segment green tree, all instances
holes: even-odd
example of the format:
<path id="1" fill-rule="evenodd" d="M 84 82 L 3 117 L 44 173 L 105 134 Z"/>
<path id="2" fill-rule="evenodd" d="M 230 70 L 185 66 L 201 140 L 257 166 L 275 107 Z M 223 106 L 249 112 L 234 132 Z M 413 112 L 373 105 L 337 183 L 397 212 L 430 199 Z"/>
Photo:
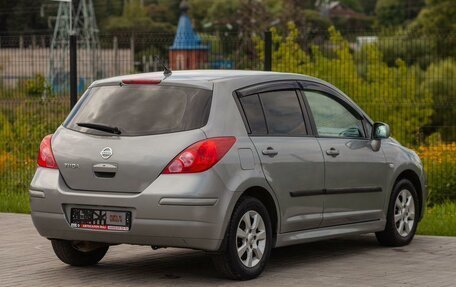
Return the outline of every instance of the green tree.
<path id="1" fill-rule="evenodd" d="M 378 0 L 376 6 L 375 10 L 377 18 L 377 22 L 379 26 L 386 27 L 397 26 L 403 24 L 405 20 L 406 16 L 405 6 L 403 0 Z"/>
<path id="2" fill-rule="evenodd" d="M 400 26 L 405 24 L 416 17 L 419 12 L 424 5 L 424 0 L 378 0 L 376 4 L 375 11 L 377 18 L 377 24 L 381 27 L 393 27 Z"/>
<path id="3" fill-rule="evenodd" d="M 115 16 L 108 18 L 104 25 L 104 29 L 109 32 L 114 33 L 126 33 L 124 32 L 133 33 L 131 32 L 139 33 L 152 32 L 167 33 L 171 33 L 174 31 L 174 27 L 171 23 L 157 22 L 153 21 L 150 17 L 147 10 L 141 5 L 140 0 L 132 0 L 127 2 L 123 9 L 122 16 Z"/>
<path id="4" fill-rule="evenodd" d="M 208 31 L 225 32 L 234 32 L 239 33 L 244 37 L 253 33 L 261 33 L 270 26 L 273 19 L 274 13 L 279 13 L 279 5 L 280 1 L 274 0 L 266 0 L 262 1 L 254 0 L 220 0 L 216 1 L 200 0 L 190 0 L 189 3 L 191 7 L 190 14 L 195 17 L 196 22 L 200 21 L 203 25 L 196 23 L 196 27 L 200 26 Z"/>
<path id="5" fill-rule="evenodd" d="M 239 25 L 243 20 L 244 22 L 243 15 L 238 15 L 241 8 L 241 0 L 219 0 L 221 1 L 216 1 L 211 5 L 207 11 L 207 16 L 204 21 L 209 25 L 213 25 L 213 30 L 216 31 L 242 30 L 248 27 L 239 27 Z"/>
<path id="6" fill-rule="evenodd" d="M 146 9 L 150 18 L 155 22 L 162 23 L 167 23 L 176 26 L 180 15 L 179 3 L 180 5 L 181 0 L 156 0 L 149 3 L 144 0 L 145 2 Z"/>
<path id="7" fill-rule="evenodd" d="M 376 7 L 377 0 L 364 0 L 360 2 L 363 8 L 364 13 L 370 16 L 374 15 L 375 11 L 375 7 Z"/>
<path id="8" fill-rule="evenodd" d="M 417 18 L 409 25 L 408 30 L 410 38 L 417 38 L 415 37 L 427 38 L 435 43 L 435 49 L 438 53 L 440 57 L 444 57 L 448 56 L 452 57 L 456 57 L 456 38 L 454 34 L 456 30 L 456 23 L 455 19 L 456 11 L 456 6 L 453 0 L 427 0 L 427 5 L 419 14 Z"/>
<path id="9" fill-rule="evenodd" d="M 7 0 L 0 0 L 0 31 L 11 32 L 28 32 L 47 29 L 47 18 L 41 17 L 40 13 L 41 5 L 45 3 L 45 0 L 17 0 L 13 1 Z"/>
<path id="10" fill-rule="evenodd" d="M 346 5 L 348 7 L 357 12 L 363 12 L 363 8 L 362 4 L 360 0 L 340 0 L 341 3 Z"/>
<path id="11" fill-rule="evenodd" d="M 449 142 L 456 141 L 456 131 L 454 127 L 456 123 L 456 97 L 455 93 L 456 89 L 456 61 L 453 59 L 448 59 L 431 64 L 427 70 L 425 75 L 425 79 L 422 84 L 424 89 L 428 90 L 433 95 L 434 111 L 432 118 L 432 127 L 440 127 L 438 131 L 440 134 L 442 139 Z"/>
<path id="12" fill-rule="evenodd" d="M 122 0 L 96 0 L 98 1 L 94 1 L 94 8 L 96 17 L 98 24 L 99 27 L 103 27 L 104 24 L 109 17 L 117 16 L 121 16 L 122 14 L 124 1 Z"/>
<path id="13" fill-rule="evenodd" d="M 419 14 L 415 21 L 410 25 L 412 30 L 422 35 L 437 34 L 445 34 L 456 31 L 456 23 L 455 19 L 456 11 L 456 6 L 453 0 L 427 0 L 426 6 Z"/>

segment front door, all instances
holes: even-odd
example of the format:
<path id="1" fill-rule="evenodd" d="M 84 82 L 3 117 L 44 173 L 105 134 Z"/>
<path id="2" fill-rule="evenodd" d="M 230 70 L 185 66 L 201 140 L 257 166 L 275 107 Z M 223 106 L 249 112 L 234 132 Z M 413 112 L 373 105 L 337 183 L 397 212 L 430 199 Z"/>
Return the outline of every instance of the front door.
<path id="1" fill-rule="evenodd" d="M 364 127 L 367 123 L 360 114 L 356 112 L 354 108 L 350 108 L 350 104 L 333 95 L 319 91 L 307 90 L 305 94 L 311 112 L 319 143 L 323 153 L 325 165 L 325 185 L 324 216 L 322 226 L 329 226 L 375 220 L 384 218 L 383 209 L 386 191 L 387 164 L 382 150 L 374 151 L 371 146 L 371 140 Z"/>
<path id="2" fill-rule="evenodd" d="M 293 90 L 277 90 L 275 91 L 263 92 L 240 97 L 240 102 L 250 129 L 250 137 L 255 146 L 261 161 L 265 177 L 277 196 L 279 203 L 281 215 L 281 232 L 288 232 L 319 227 L 321 223 L 323 210 L 324 167 L 322 153 L 316 138 L 308 135 L 310 124 L 306 121 L 302 110 L 304 105 L 299 91 Z"/>

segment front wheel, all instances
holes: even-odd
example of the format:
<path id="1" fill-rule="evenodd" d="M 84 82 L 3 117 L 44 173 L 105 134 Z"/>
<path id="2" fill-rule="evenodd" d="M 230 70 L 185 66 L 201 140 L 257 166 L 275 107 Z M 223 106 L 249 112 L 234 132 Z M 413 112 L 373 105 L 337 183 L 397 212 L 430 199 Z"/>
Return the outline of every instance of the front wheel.
<path id="1" fill-rule="evenodd" d="M 255 278 L 261 274 L 264 269 L 269 257 L 272 246 L 272 231 L 270 219 L 268 212 L 264 205 L 258 199 L 251 197 L 242 197 L 236 206 L 229 224 L 221 250 L 219 254 L 214 255 L 213 259 L 216 267 L 222 274 L 229 278 L 239 280 L 247 280 Z"/>
<path id="2" fill-rule="evenodd" d="M 419 204 L 416 190 L 413 184 L 408 179 L 401 179 L 395 186 L 390 200 L 387 217 L 387 222 L 384 231 L 378 232 L 375 234 L 380 244 L 387 246 L 403 246 L 409 244 L 412 240 L 416 232 L 418 221 L 418 210 Z"/>
<path id="3" fill-rule="evenodd" d="M 53 249 L 57 257 L 63 262 L 72 266 L 88 266 L 97 264 L 105 255 L 109 249 L 108 245 L 93 243 L 77 241 L 58 240 L 54 239 L 51 240 Z"/>

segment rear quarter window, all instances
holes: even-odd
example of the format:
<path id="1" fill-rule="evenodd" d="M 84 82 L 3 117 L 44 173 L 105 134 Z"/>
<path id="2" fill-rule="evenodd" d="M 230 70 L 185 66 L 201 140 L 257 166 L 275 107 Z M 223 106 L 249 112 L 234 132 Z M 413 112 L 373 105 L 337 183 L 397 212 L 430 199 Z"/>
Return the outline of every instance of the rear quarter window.
<path id="1" fill-rule="evenodd" d="M 150 135 L 185 131 L 200 128 L 206 125 L 209 115 L 212 91 L 198 88 L 161 85 L 118 85 L 114 86 L 104 86 L 91 88 L 84 97 L 83 101 L 76 111 L 70 115 L 63 125 L 70 129 L 92 134 L 106 135 L 106 132 L 78 126 L 77 123 L 90 123 L 106 125 L 119 128 L 122 136 L 133 136 Z"/>
<path id="2" fill-rule="evenodd" d="M 267 129 L 265 119 L 259 98 L 257 93 L 253 95 L 246 96 L 240 98 L 240 102 L 244 111 L 245 116 L 247 120 L 250 130 L 252 134 L 267 134 Z"/>

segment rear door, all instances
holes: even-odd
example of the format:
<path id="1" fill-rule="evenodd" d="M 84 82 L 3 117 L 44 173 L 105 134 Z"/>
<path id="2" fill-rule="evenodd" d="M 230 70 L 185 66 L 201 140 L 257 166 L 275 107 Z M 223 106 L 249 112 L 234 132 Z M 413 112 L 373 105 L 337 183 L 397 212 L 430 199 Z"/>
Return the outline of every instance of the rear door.
<path id="1" fill-rule="evenodd" d="M 371 145 L 371 140 L 366 127 L 367 122 L 359 112 L 348 102 L 329 89 L 309 89 L 304 90 L 313 120 L 314 128 L 317 132 L 317 138 L 323 152 L 325 164 L 325 191 L 324 216 L 322 226 L 328 226 L 377 220 L 383 217 L 383 209 L 385 197 L 387 166 L 382 150 L 374 151 Z"/>
<path id="2" fill-rule="evenodd" d="M 288 232 L 318 227 L 322 221 L 323 204 L 324 168 L 321 150 L 316 139 L 309 135 L 310 131 L 309 121 L 303 113 L 303 104 L 296 82 L 290 83 L 279 83 L 269 84 L 240 93 L 239 101 L 244 113 L 251 140 L 255 146 L 260 158 L 266 179 L 276 194 L 279 202 L 281 215 L 281 232 Z"/>
<path id="3" fill-rule="evenodd" d="M 60 171 L 66 183 L 71 189 L 80 190 L 137 193 L 142 191 L 156 179 L 168 163 L 180 152 L 193 143 L 206 138 L 200 128 L 206 124 L 209 113 L 212 91 L 193 87 L 158 85 L 140 85 L 132 84 L 95 87 L 88 91 L 53 137 L 52 148 Z M 80 124 L 96 124 L 119 129 L 120 135 L 92 128 L 82 127 Z"/>

